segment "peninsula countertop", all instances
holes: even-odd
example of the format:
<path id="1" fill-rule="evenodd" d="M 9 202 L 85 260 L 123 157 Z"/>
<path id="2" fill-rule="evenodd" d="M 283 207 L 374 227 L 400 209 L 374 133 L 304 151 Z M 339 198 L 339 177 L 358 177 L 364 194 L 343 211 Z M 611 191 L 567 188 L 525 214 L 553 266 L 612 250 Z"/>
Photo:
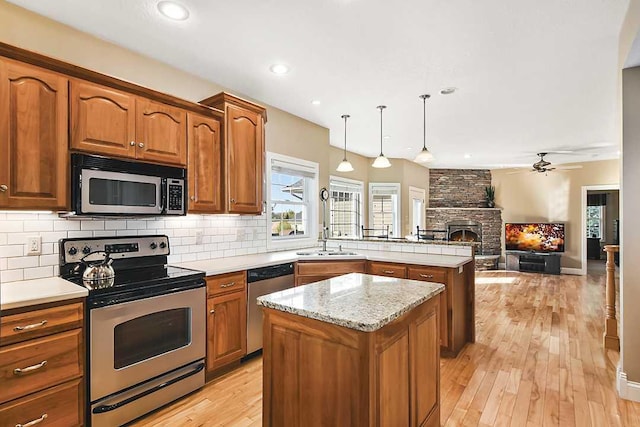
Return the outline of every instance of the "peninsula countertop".
<path id="1" fill-rule="evenodd" d="M 318 249 L 313 247 L 312 249 L 262 253 L 258 254 L 186 262 L 173 264 L 182 267 L 205 271 L 207 275 L 214 275 L 286 263 L 301 261 L 364 260 L 402 263 L 437 267 L 456 268 L 470 262 L 473 258 L 469 256 L 448 255 L 413 253 L 364 250 L 352 250 L 358 255 L 342 256 L 312 256 L 298 255 L 297 252 L 305 252 Z"/>
<path id="2" fill-rule="evenodd" d="M 379 329 L 426 301 L 441 293 L 445 289 L 443 284 L 385 277 L 356 273 L 346 275 L 266 295 L 258 298 L 258 304 L 265 307 L 317 320 L 360 331 L 371 332 Z"/>

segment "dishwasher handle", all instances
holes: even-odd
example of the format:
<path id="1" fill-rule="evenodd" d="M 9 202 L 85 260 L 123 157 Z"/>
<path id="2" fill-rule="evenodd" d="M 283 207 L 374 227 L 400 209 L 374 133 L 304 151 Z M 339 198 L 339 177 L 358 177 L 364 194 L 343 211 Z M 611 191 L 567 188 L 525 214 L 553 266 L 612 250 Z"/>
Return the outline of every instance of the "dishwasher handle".
<path id="1" fill-rule="evenodd" d="M 247 282 L 251 283 L 294 274 L 294 267 L 293 263 L 285 263 L 287 264 L 282 264 L 264 267 L 253 269 L 247 270 Z"/>

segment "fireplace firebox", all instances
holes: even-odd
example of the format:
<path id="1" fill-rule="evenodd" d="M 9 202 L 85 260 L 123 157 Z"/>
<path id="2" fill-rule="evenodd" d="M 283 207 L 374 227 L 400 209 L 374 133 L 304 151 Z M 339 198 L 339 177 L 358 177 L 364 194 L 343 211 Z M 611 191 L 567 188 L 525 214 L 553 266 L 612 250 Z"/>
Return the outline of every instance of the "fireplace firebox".
<path id="1" fill-rule="evenodd" d="M 447 237 L 449 241 L 476 243 L 475 248 L 476 248 L 475 252 L 478 254 L 482 254 L 482 224 L 471 220 L 456 220 L 446 223 Z"/>

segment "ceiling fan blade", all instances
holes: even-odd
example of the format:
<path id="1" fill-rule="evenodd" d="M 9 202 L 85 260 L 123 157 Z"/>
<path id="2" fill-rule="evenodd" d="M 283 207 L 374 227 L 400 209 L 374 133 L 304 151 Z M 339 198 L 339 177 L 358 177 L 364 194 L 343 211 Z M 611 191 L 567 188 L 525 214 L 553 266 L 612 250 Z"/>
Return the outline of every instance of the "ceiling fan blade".
<path id="1" fill-rule="evenodd" d="M 531 173 L 536 172 L 536 170 L 532 170 L 534 169 L 530 170 L 519 170 L 505 173 L 508 175 L 518 174 Z"/>
<path id="2" fill-rule="evenodd" d="M 560 165 L 556 167 L 556 169 L 561 170 L 567 170 L 580 169 L 584 167 L 581 165 L 568 165 L 566 166 Z"/>

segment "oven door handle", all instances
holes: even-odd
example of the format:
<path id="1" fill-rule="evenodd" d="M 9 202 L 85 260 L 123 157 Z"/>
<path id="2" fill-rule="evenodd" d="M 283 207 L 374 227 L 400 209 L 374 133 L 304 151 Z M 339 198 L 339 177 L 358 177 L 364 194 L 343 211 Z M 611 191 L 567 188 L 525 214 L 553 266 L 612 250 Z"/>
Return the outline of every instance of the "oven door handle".
<path id="1" fill-rule="evenodd" d="M 109 412 L 120 408 L 139 399 L 187 378 L 203 370 L 206 364 L 202 363 L 199 363 L 193 370 L 182 375 L 160 384 L 150 389 L 111 405 L 103 405 L 96 407 L 91 411 L 95 414 L 99 414 Z"/>

